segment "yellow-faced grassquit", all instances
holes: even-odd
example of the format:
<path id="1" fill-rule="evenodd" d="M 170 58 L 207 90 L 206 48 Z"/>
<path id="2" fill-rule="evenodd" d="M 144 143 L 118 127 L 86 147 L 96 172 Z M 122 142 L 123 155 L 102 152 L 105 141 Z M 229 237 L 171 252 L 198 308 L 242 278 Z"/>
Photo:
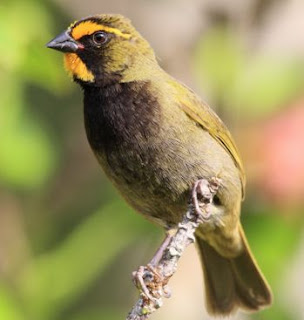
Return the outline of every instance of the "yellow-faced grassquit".
<path id="1" fill-rule="evenodd" d="M 206 292 L 207 309 L 210 314 L 219 315 L 228 315 L 240 308 L 249 311 L 256 311 L 270 304 L 272 299 L 271 291 L 250 250 L 239 219 L 241 202 L 244 195 L 245 177 L 242 162 L 234 142 L 227 128 L 215 113 L 192 91 L 165 72 L 158 64 L 153 50 L 145 39 L 138 33 L 129 20 L 120 15 L 103 14 L 86 18 L 73 23 L 68 29 L 48 43 L 48 47 L 64 52 L 65 67 L 74 80 L 82 87 L 84 95 L 84 119 L 88 140 L 97 159 L 106 174 L 130 205 L 150 220 L 168 229 L 176 227 L 187 210 L 189 195 L 196 181 L 218 177 L 222 181 L 212 205 L 210 220 L 199 227 L 196 233 L 197 245 L 202 262 Z"/>

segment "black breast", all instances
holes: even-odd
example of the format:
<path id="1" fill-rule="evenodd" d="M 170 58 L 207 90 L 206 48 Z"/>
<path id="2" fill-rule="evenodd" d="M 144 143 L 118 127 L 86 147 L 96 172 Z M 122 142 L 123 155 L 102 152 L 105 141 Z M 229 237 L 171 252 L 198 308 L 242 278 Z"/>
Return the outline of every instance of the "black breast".
<path id="1" fill-rule="evenodd" d="M 135 147 L 138 142 L 144 143 L 151 135 L 155 135 L 159 128 L 159 117 L 160 109 L 156 98 L 149 89 L 149 82 L 132 82 L 128 83 L 114 84 L 103 88 L 97 87 L 86 87 L 84 90 L 84 113 L 86 130 L 89 142 L 94 151 L 101 152 L 109 152 L 122 144 L 129 144 Z"/>
<path id="2" fill-rule="evenodd" d="M 159 137 L 161 118 L 161 109 L 156 97 L 152 94 L 149 82 L 134 82 L 132 83 L 122 83 L 103 88 L 90 87 L 85 89 L 84 108 L 85 123 L 88 139 L 91 146 L 108 176 L 118 185 L 122 188 L 124 187 L 138 194 L 148 185 L 152 188 L 151 193 L 157 193 L 162 192 L 159 186 L 163 181 L 161 170 L 157 169 L 159 163 L 161 163 L 160 158 L 163 153 Z"/>

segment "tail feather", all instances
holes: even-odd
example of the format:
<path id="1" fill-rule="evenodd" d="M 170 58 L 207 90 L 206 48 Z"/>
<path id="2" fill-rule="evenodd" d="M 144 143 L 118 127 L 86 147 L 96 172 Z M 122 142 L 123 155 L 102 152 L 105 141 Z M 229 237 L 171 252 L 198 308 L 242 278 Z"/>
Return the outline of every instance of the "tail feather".
<path id="1" fill-rule="evenodd" d="M 207 311 L 211 314 L 216 315 L 228 315 L 234 312 L 239 308 L 249 311 L 256 311 L 271 304 L 272 296 L 270 288 L 260 270 L 253 256 L 250 251 L 248 244 L 241 226 L 240 227 L 240 234 L 244 245 L 244 249 L 240 255 L 235 258 L 226 258 L 222 256 L 206 242 L 200 238 L 197 238 L 197 242 L 203 264 L 206 298 Z"/>

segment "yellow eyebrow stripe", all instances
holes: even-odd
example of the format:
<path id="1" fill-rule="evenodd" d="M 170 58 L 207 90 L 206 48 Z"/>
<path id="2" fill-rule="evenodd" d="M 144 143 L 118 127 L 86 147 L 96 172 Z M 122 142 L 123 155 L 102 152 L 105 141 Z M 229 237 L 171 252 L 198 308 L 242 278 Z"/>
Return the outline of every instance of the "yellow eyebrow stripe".
<path id="1" fill-rule="evenodd" d="M 131 35 L 122 32 L 118 29 L 105 26 L 99 24 L 91 21 L 85 21 L 74 27 L 71 31 L 71 36 L 76 40 L 77 40 L 86 35 L 90 35 L 97 31 L 103 31 L 117 35 L 124 38 L 125 39 L 130 39 Z"/>

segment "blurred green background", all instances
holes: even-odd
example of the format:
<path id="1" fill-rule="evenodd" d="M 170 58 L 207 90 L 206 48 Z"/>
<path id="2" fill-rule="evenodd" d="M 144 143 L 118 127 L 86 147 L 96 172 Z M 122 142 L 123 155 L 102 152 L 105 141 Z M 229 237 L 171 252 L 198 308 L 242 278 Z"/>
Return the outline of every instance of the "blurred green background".
<path id="1" fill-rule="evenodd" d="M 302 272 L 304 261 L 304 210 L 304 63 L 303 18 L 304 4 L 302 0 L 279 1 L 251 0 L 222 1 L 204 0 L 134 0 L 130 1 L 114 0 L 61 1 L 41 0 L 2 0 L 0 4 L 0 312 L 0 320 L 110 320 L 123 319 L 135 300 L 137 293 L 131 282 L 131 272 L 148 261 L 161 239 L 162 231 L 146 221 L 127 207 L 103 175 L 87 144 L 82 120 L 82 97 L 79 88 L 65 75 L 61 54 L 46 49 L 45 44 L 73 21 L 89 14 L 111 12 L 121 13 L 128 16 L 156 50 L 161 65 L 173 75 L 193 88 L 216 109 L 234 134 L 245 162 L 248 179 L 247 194 L 243 207 L 242 220 L 253 250 L 262 269 L 273 287 L 275 300 L 272 308 L 252 316 L 237 314 L 230 319 L 256 319 L 295 320 L 304 319 L 304 278 Z M 178 273 L 172 280 L 173 296 L 152 319 L 209 319 L 204 310 L 201 269 L 194 249 L 190 248 L 182 259 Z"/>

